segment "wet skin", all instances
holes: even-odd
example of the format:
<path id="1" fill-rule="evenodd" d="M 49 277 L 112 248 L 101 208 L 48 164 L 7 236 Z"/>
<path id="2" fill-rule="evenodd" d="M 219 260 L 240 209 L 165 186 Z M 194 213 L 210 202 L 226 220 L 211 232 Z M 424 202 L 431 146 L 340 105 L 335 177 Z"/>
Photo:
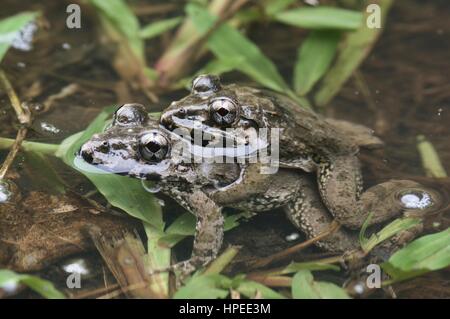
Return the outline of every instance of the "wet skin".
<path id="1" fill-rule="evenodd" d="M 199 163 L 192 163 L 189 151 L 183 154 L 182 149 L 191 146 L 190 142 L 159 125 L 156 121 L 149 118 L 143 106 L 136 104 L 126 104 L 116 112 L 112 126 L 102 133 L 94 136 L 81 147 L 80 155 L 88 162 L 106 171 L 155 182 L 155 187 L 173 198 L 182 206 L 196 216 L 197 222 L 192 258 L 173 267 L 189 272 L 215 258 L 222 244 L 224 219 L 221 211 L 223 207 L 230 207 L 258 212 L 283 207 L 291 221 L 311 239 L 329 228 L 333 218 L 323 204 L 313 176 L 299 170 L 282 168 L 275 174 L 260 174 L 260 164 L 210 163 L 203 161 Z M 370 189 L 365 194 L 381 203 L 383 210 L 405 211 L 397 195 L 398 191 L 413 188 L 420 188 L 419 184 L 409 181 L 392 181 Z M 330 236 L 318 242 L 318 246 L 333 252 L 345 251 L 358 248 L 357 233 L 342 228 Z"/>
<path id="2" fill-rule="evenodd" d="M 339 223 L 351 229 L 360 229 L 370 211 L 373 215 L 369 225 L 377 224 L 388 220 L 402 213 L 397 206 L 386 207 L 390 193 L 386 191 L 386 198 L 371 195 L 381 189 L 394 189 L 404 181 L 388 181 L 362 192 L 362 181 L 360 163 L 357 157 L 360 147 L 378 147 L 382 145 L 381 141 L 372 135 L 372 131 L 366 127 L 339 120 L 326 119 L 298 105 L 290 99 L 275 93 L 263 90 L 235 85 L 222 85 L 217 76 L 203 75 L 193 79 L 191 94 L 180 100 L 172 103 L 161 115 L 160 123 L 170 130 L 182 128 L 192 132 L 199 130 L 211 134 L 216 140 L 233 138 L 238 143 L 258 128 L 281 128 L 279 147 L 280 167 L 295 168 L 308 172 L 314 172 L 317 176 L 318 187 L 323 203 Z M 228 128 L 236 129 L 234 133 L 226 132 Z"/>

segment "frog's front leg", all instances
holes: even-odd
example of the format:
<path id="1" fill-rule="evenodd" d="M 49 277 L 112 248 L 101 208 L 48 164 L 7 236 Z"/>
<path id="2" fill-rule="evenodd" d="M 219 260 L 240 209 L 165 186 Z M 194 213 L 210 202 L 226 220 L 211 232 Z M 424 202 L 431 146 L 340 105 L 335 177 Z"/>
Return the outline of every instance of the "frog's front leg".
<path id="1" fill-rule="evenodd" d="M 197 269 L 206 265 L 217 256 L 222 244 L 224 229 L 223 231 L 224 219 L 220 207 L 203 192 L 200 190 L 195 190 L 191 193 L 184 193 L 172 194 L 175 199 L 185 208 L 195 215 L 197 220 L 193 248 L 191 258 L 185 261 L 172 265 L 170 270 L 181 271 L 183 276 L 193 272 Z"/>
<path id="2" fill-rule="evenodd" d="M 398 196 L 399 191 L 423 187 L 419 183 L 407 180 L 391 180 L 372 187 L 362 193 L 362 184 L 361 171 L 359 161 L 356 156 L 342 156 L 334 158 L 332 162 L 319 164 L 318 179 L 320 194 L 325 204 L 336 219 L 341 224 L 352 229 L 360 229 L 370 212 L 372 215 L 368 226 L 381 223 L 401 214 L 405 210 Z"/>

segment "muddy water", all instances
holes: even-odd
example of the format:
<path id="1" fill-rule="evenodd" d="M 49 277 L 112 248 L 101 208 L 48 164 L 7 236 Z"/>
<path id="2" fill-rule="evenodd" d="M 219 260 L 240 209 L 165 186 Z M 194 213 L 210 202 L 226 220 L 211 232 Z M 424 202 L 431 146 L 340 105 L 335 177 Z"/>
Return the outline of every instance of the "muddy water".
<path id="1" fill-rule="evenodd" d="M 372 127 L 387 144 L 383 151 L 362 153 L 366 185 L 371 185 L 390 178 L 405 178 L 417 180 L 446 193 L 450 193 L 450 179 L 437 180 L 426 178 L 417 149 L 416 136 L 423 134 L 433 143 L 446 170 L 450 173 L 450 89 L 448 78 L 450 71 L 450 22 L 448 18 L 450 4 L 446 1 L 398 0 L 392 9 L 387 29 L 369 57 L 364 63 L 357 77 L 353 77 L 325 111 L 330 116 L 346 119 Z M 56 143 L 85 127 L 103 107 L 127 101 L 149 104 L 145 95 L 130 88 L 116 73 L 110 63 L 110 49 L 100 42 L 92 12 L 83 10 L 82 30 L 71 30 L 65 27 L 65 1 L 22 1 L 2 0 L 0 18 L 25 10 L 41 10 L 45 18 L 41 21 L 31 51 L 10 50 L 2 64 L 20 97 L 36 110 L 35 121 L 27 139 L 50 143 Z M 274 212 L 256 217 L 226 234 L 226 243 L 243 244 L 242 259 L 274 253 L 303 239 L 301 235 L 296 239 L 297 230 L 281 215 Z M 250 28 L 250 36 L 275 61 L 286 77 L 290 77 L 297 44 L 283 26 L 269 26 Z M 450 275 L 444 270 L 396 287 L 397 294 L 401 297 L 450 297 Z M 45 187 L 36 181 L 36 168 L 21 154 L 10 174 L 25 194 L 32 190 L 46 191 Z M 51 161 L 52 165 L 75 193 L 85 194 L 94 189 L 85 179 L 57 161 Z M 0 136 L 14 137 L 17 127 L 15 118 L 5 95 L 0 95 Z M 448 211 L 427 226 L 430 232 L 449 227 Z M 170 92 L 160 96 L 160 102 L 153 105 L 154 110 L 159 110 L 185 92 Z M 159 55 L 161 44 L 158 40 L 147 45 L 146 55 L 150 62 Z M 298 256 L 298 260 L 320 256 L 317 250 L 309 250 Z M 180 209 L 165 197 L 167 211 L 173 212 Z M 180 245 L 179 252 L 188 250 L 192 242 L 186 241 Z M 332 278 L 342 282 L 346 275 L 336 275 Z M 230 78 L 247 81 L 234 73 Z M 304 34 L 298 31 L 298 43 Z M 0 152 L 0 161 L 4 158 L 6 152 Z M 52 96 L 60 96 L 52 102 Z"/>

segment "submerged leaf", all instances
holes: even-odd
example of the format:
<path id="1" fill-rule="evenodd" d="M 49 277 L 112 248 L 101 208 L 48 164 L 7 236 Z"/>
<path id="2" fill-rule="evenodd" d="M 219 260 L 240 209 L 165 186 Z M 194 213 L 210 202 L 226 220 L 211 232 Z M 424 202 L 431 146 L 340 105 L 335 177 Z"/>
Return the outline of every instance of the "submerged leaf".
<path id="1" fill-rule="evenodd" d="M 309 7 L 303 7 L 277 13 L 274 18 L 280 22 L 298 27 L 312 29 L 331 29 L 354 30 L 361 26 L 363 21 L 363 15 L 361 12 L 333 7 L 320 6 L 315 8 Z"/>
<path id="2" fill-rule="evenodd" d="M 420 154 L 422 162 L 422 165 L 425 170 L 428 177 L 439 178 L 444 178 L 448 176 L 442 164 L 438 154 L 434 146 L 422 135 L 417 136 L 417 137 L 417 148 Z"/>
<path id="3" fill-rule="evenodd" d="M 293 278 L 292 287 L 292 294 L 293 298 L 298 299 L 348 299 L 350 298 L 345 290 L 336 285 L 332 283 L 325 282 L 315 281 L 311 272 L 306 270 L 302 270 L 297 273 Z"/>
<path id="4" fill-rule="evenodd" d="M 63 299 L 65 298 L 64 294 L 57 290 L 52 283 L 48 281 L 32 275 L 26 274 L 19 274 L 12 271 L 4 269 L 0 269 L 0 288 L 5 287 L 12 285 L 16 285 L 21 283 L 27 286 L 39 294 L 46 298 L 51 299 Z"/>

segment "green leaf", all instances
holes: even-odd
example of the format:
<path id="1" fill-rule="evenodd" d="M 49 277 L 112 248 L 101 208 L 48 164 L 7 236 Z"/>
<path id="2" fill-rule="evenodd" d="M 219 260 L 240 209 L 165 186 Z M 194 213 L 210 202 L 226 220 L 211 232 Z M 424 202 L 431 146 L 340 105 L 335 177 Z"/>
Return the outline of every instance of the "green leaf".
<path id="1" fill-rule="evenodd" d="M 315 29 L 330 29 L 353 30 L 358 28 L 362 25 L 363 19 L 363 15 L 361 12 L 331 7 L 321 6 L 316 8 L 308 7 L 302 7 L 278 13 L 274 16 L 277 21 L 290 25 L 302 28 Z"/>
<path id="2" fill-rule="evenodd" d="M 361 230 L 359 237 L 361 246 L 363 251 L 367 252 L 371 251 L 374 247 L 384 241 L 398 233 L 413 227 L 421 223 L 421 219 L 417 218 L 403 217 L 405 218 L 399 218 L 393 221 L 386 226 L 381 230 L 375 234 L 372 234 L 370 238 L 365 238 L 364 234 L 368 223 L 369 219 L 365 222 Z"/>
<path id="3" fill-rule="evenodd" d="M 450 265 L 450 227 L 446 230 L 419 238 L 410 243 L 405 247 L 393 254 L 387 262 L 382 264 L 382 268 L 393 278 L 393 281 L 399 281 L 420 275 L 429 272 L 445 268 Z"/>
<path id="4" fill-rule="evenodd" d="M 298 55 L 294 70 L 293 84 L 295 92 L 300 95 L 304 95 L 308 93 L 321 77 L 325 74 L 332 62 L 335 55 L 340 37 L 340 33 L 331 31 L 313 31 L 302 44 L 298 51 Z"/>
<path id="5" fill-rule="evenodd" d="M 148 239 L 147 246 L 148 253 L 147 256 L 147 262 L 146 267 L 149 272 L 159 269 L 163 269 L 170 266 L 171 252 L 170 248 L 163 247 L 158 244 L 160 238 L 163 236 L 163 232 L 148 224 L 144 223 L 144 228 Z M 160 273 L 156 273 L 151 276 L 150 284 L 150 288 L 156 295 L 169 296 L 169 274 L 166 272 L 162 272 Z"/>
<path id="6" fill-rule="evenodd" d="M 146 222 L 159 230 L 163 230 L 164 224 L 160 206 L 152 195 L 146 191 L 142 185 L 140 180 L 136 179 L 104 172 L 86 164 L 90 168 L 86 169 L 76 159 L 76 155 L 83 143 L 90 139 L 94 133 L 102 132 L 111 114 L 117 108 L 114 106 L 107 108 L 99 114 L 89 126 L 82 132 L 72 135 L 64 140 L 56 153 L 58 157 L 62 158 L 66 164 L 81 172 L 92 182 L 103 196 L 107 199 L 110 204 L 123 210 L 129 214 Z"/>
<path id="7" fill-rule="evenodd" d="M 264 8 L 265 12 L 268 16 L 272 16 L 282 11 L 288 7 L 290 5 L 296 1 L 297 0 L 266 0 L 264 4 Z"/>
<path id="8" fill-rule="evenodd" d="M 228 287 L 230 287 L 232 282 L 230 279 L 225 276 L 217 274 L 212 274 L 208 275 L 200 275 L 192 277 L 186 285 L 182 287 L 174 294 L 173 299 L 212 299 L 223 298 L 227 297 L 228 293 Z"/>
<path id="9" fill-rule="evenodd" d="M 345 290 L 336 285 L 332 283 L 325 282 L 315 281 L 310 271 L 302 270 L 297 273 L 293 278 L 292 287 L 292 294 L 293 298 L 298 299 L 348 299 L 350 298 Z"/>
<path id="10" fill-rule="evenodd" d="M 340 46 L 336 61 L 333 66 L 329 69 L 322 82 L 318 91 L 315 95 L 315 102 L 317 106 L 322 107 L 328 104 L 334 96 L 338 93 L 341 88 L 370 52 L 377 40 L 383 29 L 369 28 L 364 22 L 356 31 L 348 34 Z M 381 20 L 384 24 L 386 20 L 388 12 L 393 2 L 392 0 L 377 0 L 375 3 L 381 6 Z M 366 13 L 364 20 L 368 17 L 369 13 Z"/>
<path id="11" fill-rule="evenodd" d="M 37 17 L 38 13 L 36 12 L 23 12 L 13 16 L 5 18 L 0 21 L 0 63 L 9 48 L 11 44 L 17 37 L 21 29 Z"/>
<path id="12" fill-rule="evenodd" d="M 257 282 L 245 280 L 243 280 L 236 289 L 238 292 L 245 296 L 249 298 L 255 298 L 257 295 L 258 292 L 262 298 L 267 299 L 285 299 L 285 297 L 284 296 L 269 288 Z"/>
<path id="13" fill-rule="evenodd" d="M 182 240 L 187 236 L 193 236 L 195 232 L 196 223 L 196 219 L 194 215 L 190 213 L 185 213 L 180 216 L 165 230 L 165 234 L 160 239 L 160 244 L 170 247 L 172 247 Z M 225 216 L 224 231 L 227 231 L 238 226 L 240 218 L 248 218 L 250 213 L 244 212 L 244 213 L 229 215 L 231 216 Z"/>
<path id="14" fill-rule="evenodd" d="M 178 25 L 183 19 L 182 17 L 173 17 L 175 18 L 171 18 L 158 21 L 149 24 L 142 28 L 139 33 L 141 38 L 146 39 L 150 39 L 155 37 L 163 33 L 172 29 Z"/>
<path id="15" fill-rule="evenodd" d="M 428 177 L 439 178 L 444 178 L 448 176 L 442 164 L 438 154 L 436 150 L 432 144 L 427 140 L 425 136 L 419 135 L 417 138 L 417 148 L 420 154 L 422 162 L 422 165 Z"/>
<path id="16" fill-rule="evenodd" d="M 4 269 L 0 269 L 0 288 L 9 285 L 14 285 L 22 283 L 44 297 L 50 299 L 63 299 L 65 298 L 64 294 L 57 290 L 52 283 L 48 281 L 32 275 L 24 274 L 19 274 L 12 271 Z"/>
<path id="17" fill-rule="evenodd" d="M 203 273 L 203 275 L 214 274 L 218 274 L 222 272 L 231 262 L 239 252 L 239 247 L 234 246 L 230 246 L 218 257 L 208 265 L 208 266 Z"/>
<path id="18" fill-rule="evenodd" d="M 110 0 L 106 1 L 102 0 L 88 0 L 97 10 L 101 17 L 109 21 L 110 25 L 120 32 L 124 36 L 129 40 L 129 44 L 133 51 L 141 60 L 145 61 L 144 56 L 144 43 L 140 36 L 140 26 L 137 18 L 124 0 Z"/>
<path id="19" fill-rule="evenodd" d="M 285 93 L 290 90 L 288 86 L 280 75 L 272 61 L 267 58 L 254 43 L 249 40 L 237 30 L 229 25 L 223 24 L 212 33 L 207 41 L 207 46 L 219 60 L 224 60 L 228 63 L 232 62 L 236 63 L 234 68 L 244 73 L 260 84 L 266 87 L 276 91 Z M 187 13 L 198 30 L 202 34 L 206 34 L 214 24 L 217 19 L 210 14 L 207 10 L 197 5 L 191 3 L 186 6 Z"/>

